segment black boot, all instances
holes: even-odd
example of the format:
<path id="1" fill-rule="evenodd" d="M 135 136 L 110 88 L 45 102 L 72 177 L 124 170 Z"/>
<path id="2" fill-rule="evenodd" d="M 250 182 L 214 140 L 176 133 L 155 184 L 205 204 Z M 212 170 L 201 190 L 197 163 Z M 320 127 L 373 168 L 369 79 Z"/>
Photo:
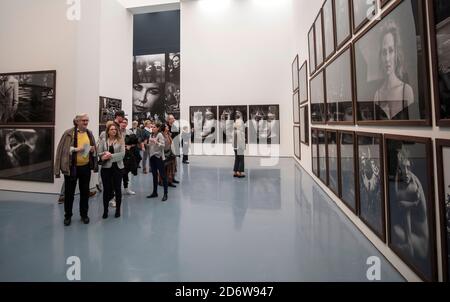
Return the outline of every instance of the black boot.
<path id="1" fill-rule="evenodd" d="M 146 197 L 149 198 L 154 198 L 158 197 L 158 194 L 154 192 L 150 195 Z"/>
<path id="2" fill-rule="evenodd" d="M 121 215 L 121 201 L 117 203 L 116 206 L 115 218 L 119 218 Z"/>
<path id="3" fill-rule="evenodd" d="M 162 199 L 162 203 L 163 202 L 167 201 L 168 198 L 167 193 L 165 193 Z"/>
<path id="4" fill-rule="evenodd" d="M 107 210 L 105 211 L 104 212 L 102 218 L 105 219 L 109 218 L 108 217 L 108 210 Z"/>

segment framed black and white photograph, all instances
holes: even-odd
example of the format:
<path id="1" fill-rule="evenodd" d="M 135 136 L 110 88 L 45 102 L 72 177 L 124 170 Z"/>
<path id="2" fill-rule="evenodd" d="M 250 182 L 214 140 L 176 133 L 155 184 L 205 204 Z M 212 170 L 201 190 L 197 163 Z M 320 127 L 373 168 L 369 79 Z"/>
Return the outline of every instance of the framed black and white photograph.
<path id="1" fill-rule="evenodd" d="M 292 86 L 293 92 L 294 92 L 299 89 L 299 59 L 298 55 L 296 55 L 291 67 L 292 69 Z"/>
<path id="2" fill-rule="evenodd" d="M 294 131 L 293 133 L 294 135 L 294 154 L 297 159 L 301 160 L 301 153 L 300 136 L 300 128 L 299 126 L 295 126 L 293 127 Z"/>
<path id="3" fill-rule="evenodd" d="M 433 155 L 431 139 L 427 138 L 410 137 L 391 135 L 385 135 L 386 168 L 389 233 L 389 247 L 425 281 L 436 281 L 436 266 L 434 221 L 434 209 L 435 201 L 434 197 L 433 164 Z"/>
<path id="4" fill-rule="evenodd" d="M 165 97 L 164 106 L 165 114 L 169 115 L 170 114 L 174 115 L 175 119 L 178 120 L 180 119 L 180 84 L 170 83 L 172 82 L 166 82 L 165 87 Z"/>
<path id="5" fill-rule="evenodd" d="M 325 92 L 325 88 L 324 83 L 325 85 L 324 72 L 322 71 L 315 76 L 315 77 L 311 79 L 310 83 L 311 113 L 311 124 L 326 124 L 326 111 Z"/>
<path id="6" fill-rule="evenodd" d="M 53 183 L 54 179 L 53 172 L 54 136 L 54 132 L 53 128 L 0 128 L 0 159 L 0 178 L 3 179 L 25 181 Z"/>
<path id="7" fill-rule="evenodd" d="M 324 52 L 323 45 L 324 47 L 323 38 L 323 26 L 322 15 L 322 11 L 321 9 L 314 23 L 315 31 L 315 43 L 316 63 L 317 69 L 321 67 L 323 65 L 324 59 Z"/>
<path id="8" fill-rule="evenodd" d="M 280 144 L 280 116 L 279 105 L 249 105 L 249 121 L 248 125 L 249 133 L 249 140 L 250 144 Z"/>
<path id="9" fill-rule="evenodd" d="M 326 142 L 327 148 L 326 152 L 327 156 L 327 161 L 328 183 L 328 187 L 339 197 L 339 172 L 338 149 L 338 135 L 337 131 L 333 130 L 326 130 Z"/>
<path id="10" fill-rule="evenodd" d="M 438 191 L 440 212 L 441 230 L 442 261 L 443 263 L 443 273 L 444 281 L 448 282 L 450 278 L 450 206 L 450 169 L 447 168 L 450 167 L 450 140 L 437 139 L 436 144 L 437 159 L 438 167 L 437 166 L 438 174 Z"/>
<path id="11" fill-rule="evenodd" d="M 166 55 L 166 73 L 165 82 L 167 83 L 171 83 L 179 86 L 180 84 L 180 70 L 181 66 L 180 53 L 169 53 L 167 54 Z"/>
<path id="12" fill-rule="evenodd" d="M 217 113 L 218 109 L 217 106 L 190 106 L 190 126 L 193 133 L 192 140 L 193 143 L 199 143 L 212 144 L 216 143 L 217 137 L 218 122 L 217 117 Z"/>
<path id="13" fill-rule="evenodd" d="M 326 131 L 323 129 L 318 129 L 317 131 L 318 145 L 318 159 L 319 173 L 319 177 L 324 184 L 328 186 L 328 179 L 327 175 L 328 173 L 327 160 L 326 139 Z"/>
<path id="14" fill-rule="evenodd" d="M 357 133 L 357 161 L 359 216 L 374 233 L 384 241 L 386 237 L 385 233 L 385 214 L 384 191 L 383 142 L 381 134 Z"/>
<path id="15" fill-rule="evenodd" d="M 353 14 L 353 30 L 356 34 L 366 23 L 375 18 L 378 12 L 378 5 L 377 0 L 370 1 L 352 0 Z"/>
<path id="16" fill-rule="evenodd" d="M 431 55 L 433 62 L 432 67 L 433 65 L 434 93 L 435 101 L 436 121 L 437 125 L 448 127 L 450 126 L 450 1 L 446 0 L 435 0 L 429 1 L 429 5 L 431 34 L 430 38 L 432 51 Z"/>
<path id="17" fill-rule="evenodd" d="M 319 168 L 318 145 L 319 141 L 318 136 L 318 129 L 312 127 L 311 132 L 311 155 L 312 167 L 312 171 L 315 176 L 319 177 Z"/>
<path id="18" fill-rule="evenodd" d="M 339 160 L 340 188 L 340 196 L 342 201 L 355 213 L 357 209 L 356 204 L 356 196 L 355 192 L 357 183 L 356 184 L 355 169 L 355 137 L 354 132 L 346 131 L 339 131 L 338 135 L 339 137 L 338 141 L 339 141 Z"/>
<path id="19" fill-rule="evenodd" d="M 218 106 L 219 114 L 219 143 L 225 143 L 230 144 L 233 142 L 234 130 L 234 126 L 235 122 L 239 122 L 245 128 L 246 144 L 248 140 L 247 133 L 247 127 L 246 127 L 248 119 L 248 108 L 245 104 L 244 106 L 231 105 L 229 106 Z"/>
<path id="20" fill-rule="evenodd" d="M 351 37 L 351 33 L 350 10 L 350 0 L 334 0 L 335 4 L 335 25 L 336 25 L 335 29 L 336 41 L 337 49 L 341 48 Z"/>
<path id="21" fill-rule="evenodd" d="M 99 131 L 98 133 L 99 135 L 106 131 L 106 124 L 99 124 Z"/>
<path id="22" fill-rule="evenodd" d="M 308 39 L 309 59 L 309 70 L 311 76 L 316 70 L 316 62 L 315 43 L 315 37 L 314 24 L 309 31 L 308 34 Z"/>
<path id="23" fill-rule="evenodd" d="M 304 61 L 304 62 L 300 68 L 299 73 L 299 94 L 300 104 L 304 104 L 304 103 L 308 102 L 308 82 L 307 65 L 307 61 Z"/>
<path id="24" fill-rule="evenodd" d="M 118 111 L 122 110 L 122 101 L 123 100 L 106 97 L 100 96 L 99 99 L 99 123 L 101 124 L 105 124 L 109 121 L 113 121 L 115 118 L 115 113 Z"/>
<path id="25" fill-rule="evenodd" d="M 403 0 L 388 9 L 383 15 L 382 19 L 378 22 L 373 23 L 361 37 L 354 44 L 356 88 L 357 119 L 359 124 L 396 125 L 431 125 L 427 49 L 425 9 L 425 2 L 416 0 Z"/>
<path id="26" fill-rule="evenodd" d="M 354 124 L 353 103 L 353 92 L 352 63 L 351 48 L 348 47 L 326 67 L 325 71 L 326 77 L 326 100 L 328 115 L 328 123 Z"/>
<path id="27" fill-rule="evenodd" d="M 300 122 L 300 106 L 299 91 L 297 90 L 293 95 L 293 120 L 294 124 L 299 124 Z"/>
<path id="28" fill-rule="evenodd" d="M 300 107 L 300 116 L 301 122 L 300 127 L 300 131 L 301 137 L 300 135 L 301 143 L 302 143 L 306 145 L 309 145 L 309 118 L 308 105 L 303 105 L 305 106 Z"/>
<path id="29" fill-rule="evenodd" d="M 4 73 L 0 74 L 0 125 L 55 125 L 55 105 L 56 83 L 56 71 L 52 71 L 19 72 L 15 73 Z"/>
<path id="30" fill-rule="evenodd" d="M 152 54 L 150 55 L 134 56 L 134 62 L 135 72 L 139 83 L 154 83 L 165 84 L 166 63 L 166 54 Z"/>
<path id="31" fill-rule="evenodd" d="M 326 0 L 322 8 L 323 16 L 323 23 L 324 45 L 324 55 L 326 60 L 334 54 L 335 50 L 335 32 L 334 27 L 335 29 L 334 14 L 334 0 Z"/>

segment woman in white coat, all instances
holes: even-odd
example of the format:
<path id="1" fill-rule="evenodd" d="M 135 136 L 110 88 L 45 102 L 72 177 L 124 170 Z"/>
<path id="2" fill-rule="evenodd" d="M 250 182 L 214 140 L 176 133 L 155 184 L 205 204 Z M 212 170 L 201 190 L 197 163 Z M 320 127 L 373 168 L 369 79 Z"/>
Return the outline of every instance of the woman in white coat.
<path id="1" fill-rule="evenodd" d="M 233 136 L 233 144 L 235 156 L 234 173 L 234 177 L 242 178 L 246 177 L 245 176 L 244 155 L 246 146 L 245 135 L 245 130 L 246 126 L 243 120 L 242 112 L 235 110 L 235 118 Z"/>

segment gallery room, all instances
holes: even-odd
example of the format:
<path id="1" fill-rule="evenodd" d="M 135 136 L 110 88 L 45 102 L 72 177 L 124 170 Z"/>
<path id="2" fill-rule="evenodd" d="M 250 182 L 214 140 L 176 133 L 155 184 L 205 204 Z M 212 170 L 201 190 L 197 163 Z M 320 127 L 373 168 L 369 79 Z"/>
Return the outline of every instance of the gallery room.
<path id="1" fill-rule="evenodd" d="M 0 282 L 403 282 L 448 282 L 450 266 L 450 0 L 104 0 L 0 0 Z"/>

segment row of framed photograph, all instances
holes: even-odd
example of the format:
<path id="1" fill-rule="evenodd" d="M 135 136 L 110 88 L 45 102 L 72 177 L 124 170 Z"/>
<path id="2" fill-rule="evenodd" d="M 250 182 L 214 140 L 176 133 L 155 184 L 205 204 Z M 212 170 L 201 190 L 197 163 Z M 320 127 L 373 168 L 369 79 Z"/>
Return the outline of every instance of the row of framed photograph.
<path id="1" fill-rule="evenodd" d="M 389 0 L 368 2 L 359 0 L 326 0 L 308 34 L 309 49 L 311 124 L 323 124 L 398 125 L 432 126 L 431 103 L 431 87 L 430 80 L 433 79 L 436 122 L 437 126 L 450 126 L 450 3 L 445 0 Z M 302 93 L 302 72 L 295 76 L 295 63 L 298 67 L 298 56 L 293 63 L 293 90 Z M 429 62 L 430 54 L 433 63 L 431 68 Z M 392 6 L 384 7 L 388 2 L 392 2 Z M 431 46 L 431 55 L 428 48 L 429 39 Z M 430 30 L 427 26 L 428 19 L 430 24 Z M 366 29 L 361 29 L 370 22 Z"/>
<path id="2" fill-rule="evenodd" d="M 311 140 L 312 152 L 312 171 L 323 183 L 383 241 L 414 271 L 425 281 L 437 281 L 437 273 L 435 223 L 434 173 L 433 162 L 433 143 L 430 138 L 325 129 L 313 128 Z M 445 280 L 448 280 L 449 273 L 450 215 L 450 173 L 447 169 L 450 165 L 450 140 L 439 140 L 435 142 L 438 167 L 441 232 L 441 240 Z"/>
<path id="3" fill-rule="evenodd" d="M 309 146 L 309 136 L 310 134 L 309 123 L 308 104 L 299 107 L 299 114 L 300 124 L 294 124 L 293 130 L 294 138 L 294 154 L 297 159 L 301 160 L 301 144 Z"/>

